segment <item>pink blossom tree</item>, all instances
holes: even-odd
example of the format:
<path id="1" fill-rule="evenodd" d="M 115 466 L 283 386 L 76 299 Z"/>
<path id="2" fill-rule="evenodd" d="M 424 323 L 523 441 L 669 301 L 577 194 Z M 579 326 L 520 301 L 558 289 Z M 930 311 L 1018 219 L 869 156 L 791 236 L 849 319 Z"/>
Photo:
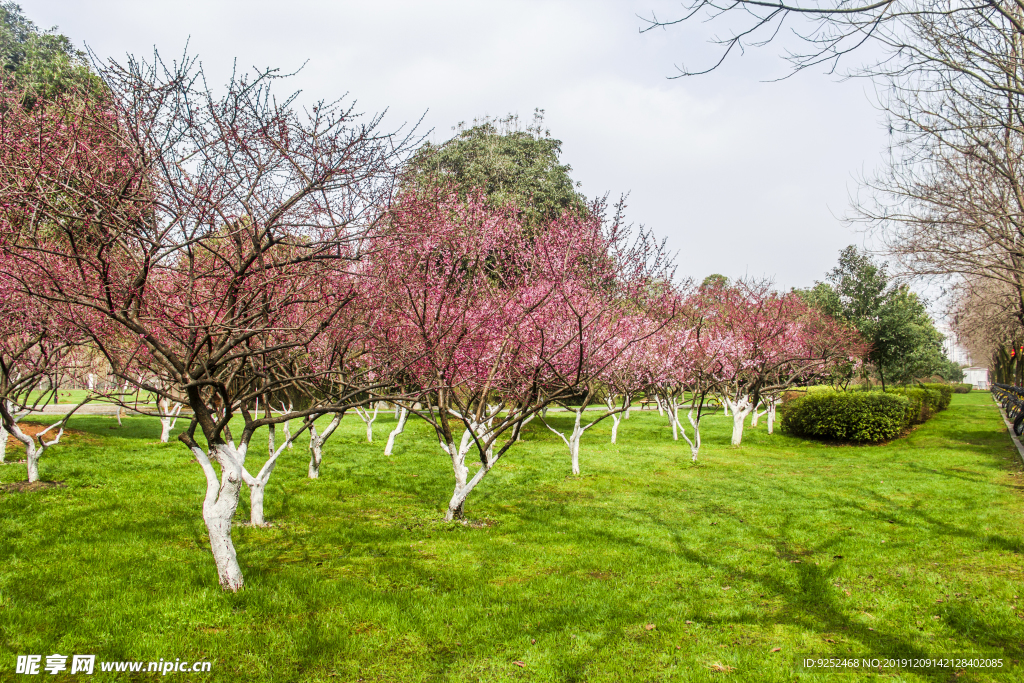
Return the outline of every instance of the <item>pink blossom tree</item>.
<path id="1" fill-rule="evenodd" d="M 203 513 L 220 582 L 228 591 L 242 588 L 243 579 L 230 532 L 243 483 L 258 487 L 268 465 L 254 476 L 245 468 L 249 443 L 257 429 L 343 408 L 377 385 L 366 373 L 353 376 L 302 359 L 329 329 L 337 341 L 346 335 L 334 324 L 362 300 L 354 274 L 364 243 L 390 196 L 394 170 L 403 158 L 410 140 L 379 133 L 379 116 L 361 124 L 351 107 L 321 102 L 301 111 L 271 95 L 274 72 L 235 77 L 220 96 L 208 91 L 195 60 L 167 66 L 158 59 L 151 63 L 110 64 L 99 72 L 107 88 L 102 99 L 61 99 L 26 112 L 8 92 L 0 106 L 0 226 L 5 270 L 21 291 L 59 310 L 65 323 L 84 333 L 108 359 L 117 377 L 140 383 L 160 399 L 185 398 L 190 411 L 188 428 L 179 435 L 201 467 L 207 484 Z M 336 389 L 304 406 L 280 415 L 254 414 L 255 399 L 268 400 L 296 387 L 327 384 Z M 345 354 L 360 354 L 358 340 L 340 345 Z M 103 318 L 99 326 L 85 315 Z"/>
<path id="2" fill-rule="evenodd" d="M 773 411 L 775 399 L 782 391 L 798 382 L 805 383 L 829 376 L 836 365 L 849 363 L 862 349 L 862 343 L 857 333 L 808 305 L 795 293 L 782 294 L 771 289 L 770 282 L 742 282 L 718 288 L 711 297 L 705 297 L 705 313 L 719 348 L 716 391 L 731 411 L 734 423 L 731 442 L 735 447 L 741 444 L 745 420 L 764 397 Z"/>

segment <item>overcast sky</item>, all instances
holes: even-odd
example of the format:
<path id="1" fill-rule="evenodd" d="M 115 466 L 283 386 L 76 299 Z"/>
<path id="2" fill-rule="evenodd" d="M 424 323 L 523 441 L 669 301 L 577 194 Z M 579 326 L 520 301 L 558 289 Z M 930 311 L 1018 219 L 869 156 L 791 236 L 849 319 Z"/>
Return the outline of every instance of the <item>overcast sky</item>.
<path id="1" fill-rule="evenodd" d="M 867 82 L 807 72 L 782 82 L 764 82 L 788 73 L 776 46 L 751 52 L 708 76 L 669 80 L 681 58 L 712 57 L 705 44 L 714 29 L 701 24 L 640 34 L 641 15 L 678 13 L 678 4 L 659 0 L 417 0 L 331 1 L 185 0 L 19 0 L 26 15 L 44 29 L 51 26 L 105 58 L 150 54 L 155 46 L 165 56 L 179 56 L 187 43 L 213 77 L 223 83 L 235 58 L 240 68 L 272 66 L 291 71 L 307 63 L 290 85 L 309 99 L 334 99 L 348 92 L 366 113 L 387 109 L 390 127 L 420 120 L 436 142 L 450 138 L 454 124 L 482 116 L 516 113 L 528 123 L 535 107 L 544 109 L 550 134 L 563 141 L 563 158 L 588 196 L 629 193 L 629 217 L 664 237 L 677 254 L 680 274 L 700 279 L 711 273 L 773 277 L 780 287 L 809 286 L 834 265 L 839 250 L 850 243 L 864 244 L 864 236 L 842 224 L 859 176 L 880 166 L 887 140 Z"/>

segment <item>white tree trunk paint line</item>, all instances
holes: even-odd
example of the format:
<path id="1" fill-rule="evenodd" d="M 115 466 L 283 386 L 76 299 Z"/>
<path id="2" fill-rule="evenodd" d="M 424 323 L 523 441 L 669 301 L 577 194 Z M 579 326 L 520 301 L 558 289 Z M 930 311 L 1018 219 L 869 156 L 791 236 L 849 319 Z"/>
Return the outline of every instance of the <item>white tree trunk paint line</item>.
<path id="1" fill-rule="evenodd" d="M 612 414 L 611 417 L 613 421 L 611 436 L 611 443 L 616 445 L 618 428 L 621 420 L 619 414 Z M 609 411 L 615 410 L 615 403 L 612 396 L 607 397 L 605 402 L 608 407 Z"/>
<path id="2" fill-rule="evenodd" d="M 243 479 L 250 489 L 250 524 L 254 526 L 265 526 L 264 511 L 264 504 L 265 490 L 280 455 L 287 449 L 294 439 L 290 434 L 278 448 L 275 443 L 275 426 L 270 424 L 268 442 L 268 459 L 258 473 L 254 477 L 243 466 L 242 471 Z"/>
<path id="3" fill-rule="evenodd" d="M 678 440 L 679 437 L 678 432 L 680 425 L 678 415 L 678 404 L 674 396 L 665 398 L 665 410 L 673 432 L 673 440 Z"/>
<path id="4" fill-rule="evenodd" d="M 776 416 L 777 398 L 773 397 L 767 400 L 767 434 L 773 434 L 773 428 Z"/>
<path id="5" fill-rule="evenodd" d="M 173 428 L 180 413 L 183 407 L 182 403 L 173 403 L 168 399 L 162 398 L 157 401 L 159 418 L 162 425 L 160 442 L 167 443 L 169 439 L 170 432 Z"/>
<path id="6" fill-rule="evenodd" d="M 315 425 L 315 421 L 310 427 L 310 443 L 309 448 L 311 456 L 308 471 L 308 479 L 318 479 L 322 460 L 322 451 L 323 447 L 326 442 L 338 427 L 343 417 L 343 413 L 336 413 L 322 434 L 318 434 Z"/>
<path id="7" fill-rule="evenodd" d="M 5 458 L 8 435 L 7 429 L 0 424 L 0 464 L 5 463 Z"/>
<path id="8" fill-rule="evenodd" d="M 291 436 L 289 420 L 282 423 L 283 426 L 283 430 L 288 449 L 291 450 L 293 446 L 294 441 Z M 281 402 L 282 415 L 293 410 L 293 403 L 290 402 L 287 407 Z"/>
<path id="9" fill-rule="evenodd" d="M 95 375 L 90 372 L 87 376 L 87 388 L 90 392 L 94 391 L 95 387 Z"/>
<path id="10" fill-rule="evenodd" d="M 26 457 L 27 481 L 30 483 L 39 481 L 38 462 L 48 448 L 59 443 L 62 436 L 66 418 L 37 433 L 36 437 L 39 441 L 38 446 L 34 438 L 25 434 L 16 423 L 12 425 L 11 434 L 26 447 Z M 56 426 L 60 428 L 53 440 L 47 441 L 43 438 L 45 434 Z"/>
<path id="11" fill-rule="evenodd" d="M 733 430 L 731 442 L 733 446 L 737 446 L 741 445 L 745 419 L 753 409 L 748 396 L 743 396 L 737 401 L 726 398 L 725 402 L 732 411 L 734 420 Z"/>
<path id="12" fill-rule="evenodd" d="M 658 408 L 659 416 L 664 416 L 664 409 L 660 395 L 655 394 L 655 400 Z"/>
<path id="13" fill-rule="evenodd" d="M 225 590 L 238 591 L 243 587 L 243 578 L 232 539 L 232 522 L 239 500 L 243 478 L 242 456 L 235 447 L 229 444 L 219 444 L 210 453 L 222 468 L 219 479 L 216 471 L 206 453 L 201 448 L 192 448 L 193 453 L 202 468 L 207 481 L 207 489 L 203 507 L 203 518 L 206 525 L 220 584 Z"/>
<path id="14" fill-rule="evenodd" d="M 568 437 L 545 422 L 548 429 L 560 437 L 569 449 L 571 460 L 572 472 L 575 476 L 580 474 L 579 459 L 579 446 L 581 437 L 583 433 L 590 425 L 586 427 L 581 427 L 581 421 L 583 413 L 583 407 L 574 410 L 575 415 L 574 426 Z"/>
<path id="15" fill-rule="evenodd" d="M 463 507 L 465 500 L 478 483 L 482 480 L 502 456 L 500 455 L 492 459 L 489 458 L 487 463 L 483 464 L 471 480 L 459 486 L 457 477 L 457 483 L 455 491 L 449 503 L 445 517 L 445 521 L 451 521 L 457 518 L 462 518 L 463 514 Z M 454 444 L 450 444 L 446 449 L 442 443 L 442 448 L 445 448 L 446 452 L 454 451 Z"/>
<path id="16" fill-rule="evenodd" d="M 394 430 L 390 432 L 386 446 L 384 450 L 384 455 L 388 456 L 392 455 L 397 436 L 403 433 L 407 420 L 410 411 L 406 407 L 401 407 L 396 414 L 398 422 Z"/>
<path id="17" fill-rule="evenodd" d="M 366 433 L 368 442 L 372 443 L 373 439 L 373 430 L 372 425 L 378 416 L 379 406 L 379 401 L 374 404 L 373 414 L 370 413 L 368 408 L 363 409 L 358 406 L 355 407 L 355 410 L 358 415 L 366 424 Z"/>
<path id="18" fill-rule="evenodd" d="M 692 426 L 696 437 L 691 441 L 686 435 L 685 430 L 680 426 L 683 436 L 690 447 L 691 453 L 691 458 L 692 462 L 697 462 L 699 452 L 701 445 L 701 439 L 699 422 L 694 419 L 694 409 L 691 407 L 688 414 L 688 419 Z"/>
<path id="19" fill-rule="evenodd" d="M 394 410 L 394 419 L 399 420 L 401 411 L 405 409 L 398 404 L 393 404 Z"/>
<path id="20" fill-rule="evenodd" d="M 465 456 L 468 450 L 466 434 L 468 434 L 468 429 L 458 449 L 453 442 L 446 443 L 441 442 L 442 449 L 450 455 L 455 481 L 455 487 L 445 517 L 445 521 L 451 521 L 456 518 L 463 518 L 463 504 L 468 493 L 465 489 L 467 485 L 468 469 L 465 465 Z"/>

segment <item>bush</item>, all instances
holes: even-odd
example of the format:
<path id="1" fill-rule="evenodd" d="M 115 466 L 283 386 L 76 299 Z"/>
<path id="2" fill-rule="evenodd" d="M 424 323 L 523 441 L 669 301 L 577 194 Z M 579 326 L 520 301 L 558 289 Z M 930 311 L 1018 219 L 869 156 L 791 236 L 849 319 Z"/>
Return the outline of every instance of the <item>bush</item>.
<path id="1" fill-rule="evenodd" d="M 897 437 L 909 424 L 909 419 L 912 413 L 910 397 L 888 392 L 855 392 L 812 393 L 783 404 L 781 411 L 781 429 L 795 435 L 845 441 L 866 442 L 881 442 Z M 916 412 L 920 414 L 923 401 L 918 395 Z"/>
<path id="2" fill-rule="evenodd" d="M 960 383 L 951 385 L 953 389 L 953 393 L 960 394 L 964 394 L 969 393 L 973 390 L 973 385 L 969 384 Z"/>
<path id="3" fill-rule="evenodd" d="M 908 408 L 908 424 L 923 424 L 941 409 L 942 401 L 941 393 L 935 389 L 915 388 L 895 388 L 887 391 L 887 393 L 903 396 L 910 400 Z"/>
<path id="4" fill-rule="evenodd" d="M 940 392 L 941 398 L 937 411 L 942 411 L 947 409 L 951 402 L 955 385 L 943 383 L 926 383 L 921 385 L 923 388 Z"/>

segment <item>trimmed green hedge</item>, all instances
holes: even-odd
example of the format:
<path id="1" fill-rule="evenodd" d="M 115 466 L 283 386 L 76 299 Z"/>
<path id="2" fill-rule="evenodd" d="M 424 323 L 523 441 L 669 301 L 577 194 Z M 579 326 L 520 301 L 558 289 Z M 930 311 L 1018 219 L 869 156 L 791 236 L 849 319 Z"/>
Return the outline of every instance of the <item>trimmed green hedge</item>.
<path id="1" fill-rule="evenodd" d="M 953 392 L 959 394 L 964 394 L 969 393 L 973 390 L 973 385 L 971 384 L 960 383 L 951 385 L 953 388 Z"/>
<path id="2" fill-rule="evenodd" d="M 911 388 L 897 388 L 889 390 L 886 393 L 904 396 L 909 399 L 910 403 L 907 414 L 907 424 L 923 424 L 941 409 L 942 399 L 940 392 L 932 389 L 909 387 Z"/>
<path id="3" fill-rule="evenodd" d="M 923 388 L 940 392 L 941 398 L 938 409 L 936 410 L 941 411 L 946 410 L 950 405 L 954 391 L 956 385 L 940 383 L 926 383 L 921 385 Z"/>
<path id="4" fill-rule="evenodd" d="M 890 392 L 856 391 L 852 392 L 811 393 L 783 404 L 781 408 L 781 429 L 795 435 L 855 442 L 880 442 L 898 437 L 909 424 L 910 417 L 915 413 L 920 414 L 924 403 L 920 395 L 916 395 L 916 406 L 912 406 L 913 398 Z"/>

